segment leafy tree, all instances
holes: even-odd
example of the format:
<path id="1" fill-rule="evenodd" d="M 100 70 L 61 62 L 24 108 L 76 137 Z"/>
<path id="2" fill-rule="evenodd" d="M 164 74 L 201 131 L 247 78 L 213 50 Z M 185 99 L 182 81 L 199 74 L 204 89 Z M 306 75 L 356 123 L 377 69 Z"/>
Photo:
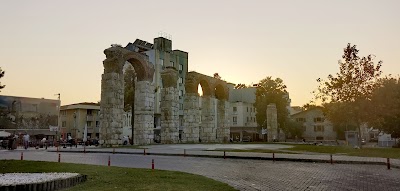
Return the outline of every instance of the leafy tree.
<path id="1" fill-rule="evenodd" d="M 285 125 L 283 130 L 285 131 L 286 137 L 290 138 L 294 139 L 292 138 L 298 137 L 296 138 L 301 138 L 303 133 L 303 125 L 300 123 L 288 118 L 286 121 Z"/>
<path id="2" fill-rule="evenodd" d="M 275 103 L 277 108 L 277 115 L 278 125 L 284 129 L 288 114 L 287 106 L 288 104 L 288 94 L 286 90 L 286 86 L 280 78 L 273 79 L 269 76 L 263 79 L 258 83 L 258 87 L 256 90 L 256 100 L 254 106 L 257 110 L 256 117 L 259 127 L 265 126 L 266 118 L 267 118 L 266 113 L 267 106 L 272 103 Z"/>
<path id="3" fill-rule="evenodd" d="M 241 89 L 246 88 L 248 87 L 244 84 L 240 84 L 240 83 L 236 85 L 235 85 L 234 89 Z"/>
<path id="4" fill-rule="evenodd" d="M 4 77 L 5 73 L 6 72 L 2 70 L 0 66 L 0 78 Z M 0 89 L 2 89 L 6 86 L 5 85 L 1 85 L 1 81 L 0 84 Z"/>
<path id="5" fill-rule="evenodd" d="M 381 79 L 379 83 L 379 87 L 375 89 L 373 93 L 370 106 L 368 111 L 373 114 L 371 118 L 369 118 L 368 122 L 375 127 L 385 132 L 390 134 L 394 137 L 399 138 L 400 136 L 400 107 L 399 109 L 400 101 L 400 79 L 390 77 L 386 77 Z"/>
<path id="6" fill-rule="evenodd" d="M 136 74 L 133 68 L 134 67 L 127 67 L 124 74 L 124 85 L 125 83 L 124 92 L 124 111 L 131 111 L 132 117 L 131 117 L 132 139 L 133 141 L 134 135 L 134 115 L 135 107 L 134 103 L 135 95 L 135 90 Z"/>
<path id="7" fill-rule="evenodd" d="M 344 119 L 349 124 L 355 124 L 358 128 L 360 136 L 361 134 L 360 125 L 364 123 L 368 118 L 368 112 L 365 112 L 365 108 L 372 95 L 373 91 L 377 85 L 377 81 L 382 73 L 381 69 L 382 61 L 378 61 L 375 65 L 374 56 L 370 55 L 360 58 L 358 55 L 359 50 L 353 45 L 349 43 L 346 48 L 344 48 L 343 60 L 339 60 L 339 72 L 334 75 L 328 75 L 328 79 L 325 81 L 318 78 L 317 80 L 320 84 L 315 94 L 316 98 L 321 100 L 325 103 L 339 103 L 338 107 L 328 107 L 331 113 L 341 113 L 345 115 Z M 332 115 L 328 114 L 328 118 L 333 122 L 335 122 Z M 339 110 L 332 111 L 337 108 Z"/>

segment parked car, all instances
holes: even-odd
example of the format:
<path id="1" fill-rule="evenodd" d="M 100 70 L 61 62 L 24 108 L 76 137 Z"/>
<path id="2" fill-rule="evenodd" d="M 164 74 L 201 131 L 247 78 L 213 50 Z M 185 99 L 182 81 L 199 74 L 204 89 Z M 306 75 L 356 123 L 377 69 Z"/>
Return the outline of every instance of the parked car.
<path id="1" fill-rule="evenodd" d="M 243 136 L 242 141 L 243 142 L 251 142 L 251 137 L 249 136 Z"/>

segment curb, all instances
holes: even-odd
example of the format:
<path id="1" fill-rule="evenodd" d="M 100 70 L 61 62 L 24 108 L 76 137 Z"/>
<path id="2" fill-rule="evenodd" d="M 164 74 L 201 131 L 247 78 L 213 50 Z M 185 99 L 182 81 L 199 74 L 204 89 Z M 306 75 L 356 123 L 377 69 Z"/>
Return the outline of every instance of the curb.
<path id="1" fill-rule="evenodd" d="M 72 177 L 65 179 L 60 179 L 49 181 L 38 183 L 24 184 L 16 185 L 2 186 L 0 187 L 0 191 L 22 191 L 20 190 L 29 191 L 50 191 L 59 190 L 67 188 L 72 187 L 87 180 L 87 175 L 77 175 L 79 176 Z"/>
<path id="2" fill-rule="evenodd" d="M 246 156 L 236 156 L 228 155 L 224 156 L 214 155 L 189 154 L 185 153 L 186 154 L 170 153 L 156 153 L 146 152 L 145 155 L 166 156 L 174 156 L 191 157 L 214 158 L 224 158 L 235 159 L 258 160 L 281 161 L 297 162 L 320 163 L 331 163 L 330 159 L 309 159 L 293 158 L 273 157 L 275 158 L 269 157 Z M 368 161 L 358 161 L 338 160 L 334 160 L 334 164 L 357 164 L 380 165 L 385 165 L 386 167 L 387 163 L 386 162 Z M 144 155 L 143 152 L 128 152 L 114 151 L 116 152 L 110 151 L 88 151 L 87 149 L 85 153 L 90 153 L 119 154 Z M 58 152 L 74 153 L 84 153 L 83 151 L 60 151 Z M 391 164 L 390 167 L 400 169 L 400 166 L 398 165 Z M 50 152 L 56 152 L 58 151 L 47 151 Z"/>

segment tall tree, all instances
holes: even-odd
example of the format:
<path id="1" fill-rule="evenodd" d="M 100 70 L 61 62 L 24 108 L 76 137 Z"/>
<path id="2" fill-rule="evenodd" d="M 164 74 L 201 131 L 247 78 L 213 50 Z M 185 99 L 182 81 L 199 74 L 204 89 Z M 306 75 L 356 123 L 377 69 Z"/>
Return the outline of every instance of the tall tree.
<path id="1" fill-rule="evenodd" d="M 361 135 L 360 125 L 364 123 L 368 117 L 368 112 L 364 112 L 366 104 L 371 98 L 373 90 L 377 85 L 377 81 L 382 73 L 381 69 L 382 61 L 374 62 L 374 56 L 370 55 L 361 58 L 357 55 L 359 51 L 356 46 L 349 43 L 344 49 L 344 53 L 341 60 L 338 62 L 339 66 L 339 72 L 334 75 L 328 75 L 328 79 L 325 81 L 318 78 L 317 80 L 320 84 L 315 94 L 316 98 L 321 100 L 325 103 L 338 103 L 346 105 L 347 109 L 343 111 L 345 114 L 353 116 L 351 119 L 347 119 L 348 123 L 355 124 L 358 128 L 359 134 Z M 343 107 L 331 107 L 331 110 L 334 109 L 341 108 Z M 332 116 L 328 115 L 328 119 L 332 120 Z M 330 111 L 334 113 L 338 111 Z"/>
<path id="2" fill-rule="evenodd" d="M 0 66 L 0 78 L 4 77 L 5 73 L 5 70 L 4 72 Z M 6 86 L 5 85 L 1 85 L 1 81 L 0 84 L 0 89 L 2 89 Z"/>
<path id="3" fill-rule="evenodd" d="M 400 136 L 400 107 L 399 109 L 400 101 L 400 79 L 389 77 L 382 78 L 379 83 L 379 87 L 374 90 L 371 101 L 370 106 L 368 111 L 373 114 L 371 118 L 370 117 L 368 121 L 370 124 L 386 133 L 390 134 L 394 137 L 399 138 Z"/>
<path id="4" fill-rule="evenodd" d="M 280 128 L 284 129 L 285 125 L 288 115 L 287 104 L 288 106 L 288 94 L 286 90 L 286 85 L 284 84 L 282 79 L 278 78 L 274 79 L 270 76 L 263 79 L 258 83 L 258 87 L 256 90 L 256 100 L 253 106 L 257 109 L 256 117 L 258 126 L 261 127 L 265 126 L 267 117 L 266 112 L 267 106 L 272 103 L 275 103 L 277 108 L 277 118 Z"/>
<path id="5" fill-rule="evenodd" d="M 124 78 L 124 83 L 125 87 L 124 88 L 124 111 L 131 111 L 131 127 L 132 131 L 131 133 L 132 137 L 131 138 L 133 142 L 134 134 L 134 116 L 135 106 L 134 102 L 135 96 L 136 74 L 133 68 L 134 67 L 128 67 L 125 69 Z"/>

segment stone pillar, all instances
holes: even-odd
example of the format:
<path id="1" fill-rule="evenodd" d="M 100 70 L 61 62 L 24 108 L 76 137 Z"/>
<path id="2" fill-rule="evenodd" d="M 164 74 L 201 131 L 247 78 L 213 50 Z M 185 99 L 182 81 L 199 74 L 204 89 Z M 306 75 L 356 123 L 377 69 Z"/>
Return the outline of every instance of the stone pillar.
<path id="1" fill-rule="evenodd" d="M 201 125 L 200 138 L 202 142 L 215 142 L 217 137 L 216 130 L 216 117 L 215 98 L 214 98 L 210 96 L 203 96 L 202 99 L 201 116 Z"/>
<path id="2" fill-rule="evenodd" d="M 199 107 L 199 98 L 198 93 L 186 93 L 184 99 L 184 128 L 183 130 L 184 134 L 183 138 L 183 142 L 198 143 L 199 141 L 199 133 L 200 119 L 201 113 Z"/>
<path id="3" fill-rule="evenodd" d="M 177 71 L 173 68 L 166 68 L 161 74 L 163 84 L 163 88 L 161 90 L 161 106 L 160 104 L 161 110 L 161 143 L 179 143 L 179 93 L 177 87 L 177 83 L 178 75 Z"/>
<path id="4" fill-rule="evenodd" d="M 135 113 L 134 124 L 134 145 L 142 145 L 149 144 L 153 143 L 154 135 L 154 87 L 150 81 L 137 81 L 135 89 L 135 108 L 134 115 Z"/>
<path id="5" fill-rule="evenodd" d="M 278 140 L 277 114 L 277 111 L 276 104 L 272 103 L 267 106 L 266 114 L 267 116 L 267 128 L 268 142 L 273 142 L 274 140 Z"/>
<path id="6" fill-rule="evenodd" d="M 123 124 L 123 110 L 124 102 L 123 79 L 122 69 L 120 73 L 115 71 L 113 72 L 106 72 L 106 69 L 105 72 L 102 76 L 101 87 L 100 120 L 100 139 L 101 143 L 110 146 L 110 145 L 121 144 L 121 137 Z M 113 64 L 117 65 L 120 63 L 115 63 Z"/>
<path id="7" fill-rule="evenodd" d="M 230 112 L 229 106 L 229 102 L 224 100 L 218 100 L 217 111 L 218 120 L 217 135 L 217 142 L 224 143 L 228 142 L 229 141 L 230 133 L 230 116 L 229 112 Z"/>

